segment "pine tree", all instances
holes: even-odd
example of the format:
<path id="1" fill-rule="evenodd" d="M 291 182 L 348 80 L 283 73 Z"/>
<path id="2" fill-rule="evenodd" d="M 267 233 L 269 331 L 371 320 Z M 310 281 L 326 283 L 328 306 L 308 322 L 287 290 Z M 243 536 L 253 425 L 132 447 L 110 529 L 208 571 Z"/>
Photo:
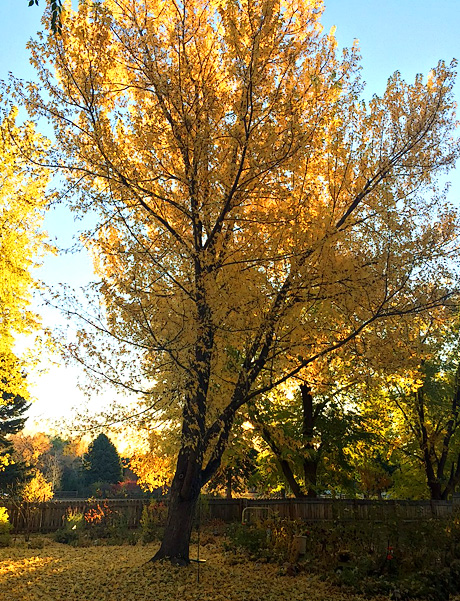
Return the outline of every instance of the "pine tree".
<path id="1" fill-rule="evenodd" d="M 4 491 L 9 490 L 18 484 L 27 480 L 28 472 L 28 466 L 23 462 L 13 460 L 13 442 L 7 437 L 12 434 L 16 434 L 23 429 L 26 418 L 24 415 L 30 405 L 24 397 L 18 394 L 14 394 L 1 390 L 0 417 L 0 490 Z M 2 381 L 3 387 L 6 388 L 6 382 Z"/>
<path id="2" fill-rule="evenodd" d="M 122 480 L 123 476 L 123 470 L 120 456 L 115 446 L 105 434 L 100 434 L 89 446 L 88 451 L 84 458 L 85 480 L 88 485 L 98 482 L 112 483 L 115 484 Z"/>

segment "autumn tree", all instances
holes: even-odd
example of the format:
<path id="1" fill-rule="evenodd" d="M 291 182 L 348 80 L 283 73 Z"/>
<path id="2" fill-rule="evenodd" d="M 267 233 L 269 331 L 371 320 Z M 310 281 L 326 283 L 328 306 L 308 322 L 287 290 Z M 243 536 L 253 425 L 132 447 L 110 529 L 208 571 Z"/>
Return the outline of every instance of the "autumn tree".
<path id="1" fill-rule="evenodd" d="M 30 405 L 27 387 L 26 369 L 32 363 L 24 357 L 18 357 L 15 351 L 17 335 L 33 333 L 39 326 L 38 318 L 30 309 L 31 297 L 36 284 L 32 271 L 44 249 L 44 235 L 40 228 L 47 200 L 45 189 L 47 178 L 46 170 L 28 161 L 27 157 L 40 161 L 46 147 L 44 139 L 35 132 L 31 122 L 19 127 L 16 123 L 17 110 L 13 109 L 3 116 L 0 126 L 0 481 L 2 489 L 16 485 L 25 478 L 27 470 L 24 463 L 13 458 L 13 445 L 10 437 L 22 430 L 26 418 L 24 414 Z"/>
<path id="2" fill-rule="evenodd" d="M 54 436 L 51 440 L 51 448 L 45 457 L 44 466 L 44 473 L 51 481 L 53 474 L 59 477 L 59 482 L 54 490 L 67 491 L 81 491 L 85 488 L 83 464 L 82 458 L 86 449 L 86 445 L 80 440 L 76 438 L 63 438 L 60 436 Z"/>
<path id="3" fill-rule="evenodd" d="M 33 270 L 47 246 L 44 241 L 45 235 L 40 229 L 48 199 L 45 190 L 48 179 L 47 171 L 37 164 L 43 157 L 46 147 L 46 141 L 34 131 L 34 126 L 30 122 L 21 126 L 16 125 L 17 110 L 13 109 L 4 116 L 0 124 L 0 380 L 2 384 L 2 393 L 12 399 L 17 395 L 28 398 L 23 371 L 27 365 L 25 359 L 17 357 L 14 351 L 17 335 L 30 334 L 39 328 L 38 316 L 30 310 L 31 297 L 38 284 L 33 276 Z"/>
<path id="4" fill-rule="evenodd" d="M 77 11 L 66 10 L 61 36 L 42 36 L 29 46 L 41 83 L 14 87 L 32 115 L 49 117 L 55 128 L 56 148 L 50 158 L 65 173 L 76 192 L 73 202 L 77 211 L 97 211 L 101 226 L 85 237 L 101 279 L 87 305 L 69 300 L 68 313 L 81 315 L 89 332 L 92 325 L 101 338 L 83 332 L 70 352 L 93 373 L 142 395 L 144 403 L 183 425 L 164 538 L 156 557 L 187 564 L 193 513 L 201 489 L 218 470 L 237 411 L 325 357 L 358 340 L 364 349 L 371 338 L 382 343 L 406 316 L 444 304 L 456 286 L 445 259 L 456 252 L 457 220 L 435 183 L 438 173 L 452 165 L 459 149 L 452 137 L 454 65 L 437 64 L 425 81 L 420 74 L 409 84 L 397 72 L 390 78 L 383 96 L 362 101 L 357 48 L 337 53 L 334 34 L 321 32 L 321 0 L 201 1 L 107 0 L 97 3 L 81 2 Z"/>

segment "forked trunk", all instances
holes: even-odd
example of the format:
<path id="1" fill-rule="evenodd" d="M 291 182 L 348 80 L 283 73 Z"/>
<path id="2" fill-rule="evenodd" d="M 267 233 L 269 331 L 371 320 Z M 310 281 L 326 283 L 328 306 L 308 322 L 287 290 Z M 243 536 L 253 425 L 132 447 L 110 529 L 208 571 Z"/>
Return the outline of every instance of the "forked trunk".
<path id="1" fill-rule="evenodd" d="M 160 548 L 151 561 L 166 559 L 177 565 L 186 565 L 190 562 L 189 551 L 190 540 L 195 510 L 200 493 L 201 483 L 200 479 L 201 465 L 194 453 L 187 454 L 181 450 L 178 460 L 176 472 L 172 483 L 167 522 L 164 534 Z"/>

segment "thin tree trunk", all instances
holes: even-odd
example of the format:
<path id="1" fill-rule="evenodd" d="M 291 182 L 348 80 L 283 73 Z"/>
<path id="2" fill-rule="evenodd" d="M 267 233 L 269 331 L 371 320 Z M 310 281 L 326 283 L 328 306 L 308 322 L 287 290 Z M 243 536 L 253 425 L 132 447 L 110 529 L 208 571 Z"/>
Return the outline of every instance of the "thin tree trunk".
<path id="1" fill-rule="evenodd" d="M 318 457 L 313 441 L 315 422 L 315 418 L 313 410 L 313 398 L 311 392 L 311 388 L 305 384 L 301 384 L 300 389 L 302 402 L 303 418 L 302 431 L 303 453 L 303 465 L 305 485 L 307 489 L 307 496 L 311 498 L 317 498 L 317 493 L 316 488 L 317 482 Z"/>
<path id="2" fill-rule="evenodd" d="M 232 499 L 232 470 L 229 468 L 226 475 L 226 499 Z"/>

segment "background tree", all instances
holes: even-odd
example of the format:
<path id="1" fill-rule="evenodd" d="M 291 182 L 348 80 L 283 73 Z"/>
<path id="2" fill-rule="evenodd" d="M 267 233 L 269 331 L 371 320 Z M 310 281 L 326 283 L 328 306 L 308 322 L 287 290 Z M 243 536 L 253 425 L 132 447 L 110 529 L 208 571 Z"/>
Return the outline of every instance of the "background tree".
<path id="1" fill-rule="evenodd" d="M 303 383 L 295 391 L 291 399 L 281 398 L 284 392 L 280 393 L 278 399 L 259 399 L 250 412 L 250 418 L 257 432 L 275 458 L 277 467 L 287 486 L 297 498 L 314 497 L 323 491 L 349 492 L 353 489 L 351 473 L 352 465 L 350 449 L 359 442 L 371 446 L 371 434 L 365 426 L 364 420 L 353 405 L 357 401 L 350 396 L 338 395 L 335 399 L 332 385 L 329 394 L 316 394 L 315 399 L 311 387 Z"/>
<path id="2" fill-rule="evenodd" d="M 223 493 L 227 499 L 231 499 L 235 493 L 240 493 L 247 492 L 249 489 L 257 486 L 259 479 L 257 472 L 257 458 L 259 453 L 256 447 L 258 442 L 254 440 L 254 433 L 248 422 L 244 422 L 242 417 L 238 416 L 233 430 L 229 437 L 229 441 L 222 457 L 221 465 L 208 484 L 206 488 L 206 492 L 217 493 Z"/>
<path id="3" fill-rule="evenodd" d="M 83 465 L 83 456 L 86 450 L 86 446 L 80 439 L 64 438 L 58 436 L 51 438 L 52 448 L 52 454 L 51 465 L 57 462 L 61 474 L 59 486 L 56 490 L 63 491 L 83 491 L 85 487 L 85 483 Z"/>
<path id="4" fill-rule="evenodd" d="M 163 543 L 156 556 L 187 564 L 193 513 L 200 491 L 218 470 L 236 415 L 242 407 L 304 371 L 322 357 L 336 354 L 354 340 L 364 347 L 369 339 L 385 341 L 388 333 L 402 327 L 405 317 L 443 304 L 453 291 L 445 286 L 455 281 L 445 258 L 456 254 L 457 218 L 435 185 L 438 172 L 452 165 L 459 149 L 452 137 L 454 65 L 438 64 L 425 83 L 420 75 L 409 85 L 396 73 L 390 79 L 382 97 L 374 96 L 367 106 L 362 100 L 356 47 L 338 57 L 333 32 L 323 36 L 319 22 L 322 6 L 320 0 L 233 2 L 108 0 L 98 3 L 80 3 L 77 12 L 67 11 L 61 36 L 50 36 L 29 46 L 47 98 L 41 97 L 38 85 L 14 88 L 33 115 L 47 115 L 53 122 L 57 144 L 53 158 L 79 192 L 73 203 L 79 211 L 96 210 L 102 226 L 86 236 L 101 280 L 93 289 L 104 301 L 88 302 L 86 314 L 80 301 L 70 302 L 68 312 L 82 315 L 87 327 L 111 338 L 98 340 L 84 331 L 70 351 L 94 373 L 143 395 L 146 406 L 162 410 L 173 423 L 182 422 L 181 438 Z"/>
<path id="5" fill-rule="evenodd" d="M 99 482 L 115 484 L 123 480 L 123 470 L 120 456 L 115 446 L 105 434 L 102 433 L 89 445 L 87 453 L 83 456 L 83 462 L 86 484 L 91 485 Z"/>
<path id="6" fill-rule="evenodd" d="M 430 492 L 430 498 L 437 500 L 444 500 L 450 497 L 460 483 L 460 369 L 456 350 L 454 356 L 449 359 L 444 357 L 424 362 L 417 381 L 410 380 L 395 385 L 390 392 L 390 398 L 399 416 L 401 424 L 399 447 L 405 454 L 417 460 L 423 469 L 427 486 Z"/>
<path id="7" fill-rule="evenodd" d="M 26 481 L 21 483 L 15 492 L 19 498 L 28 502 L 40 502 L 52 498 L 54 493 L 54 486 L 56 483 L 49 479 L 49 474 L 46 473 L 47 455 L 51 448 L 50 437 L 41 431 L 34 434 L 26 434 L 20 433 L 11 435 L 10 439 L 13 445 L 13 460 L 18 463 L 26 466 L 28 473 L 28 477 Z"/>
<path id="8" fill-rule="evenodd" d="M 24 414 L 30 405 L 28 401 L 23 397 L 17 394 L 2 392 L 0 404 L 0 490 L 3 492 L 10 492 L 28 480 L 28 467 L 26 463 L 13 458 L 13 443 L 10 437 L 12 434 L 16 434 L 23 429 L 26 418 Z"/>

